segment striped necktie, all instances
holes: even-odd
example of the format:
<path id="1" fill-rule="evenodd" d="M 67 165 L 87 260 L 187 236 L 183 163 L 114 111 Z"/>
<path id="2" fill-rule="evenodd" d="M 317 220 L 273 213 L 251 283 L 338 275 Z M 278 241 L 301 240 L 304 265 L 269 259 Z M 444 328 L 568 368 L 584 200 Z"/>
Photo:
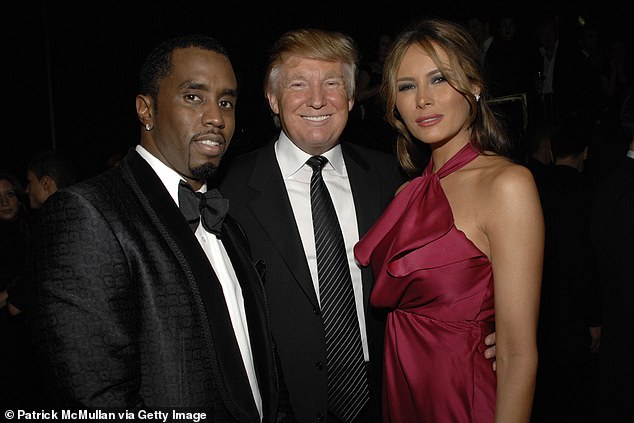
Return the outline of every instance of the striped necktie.
<path id="1" fill-rule="evenodd" d="M 315 239 L 321 308 L 325 329 L 327 359 L 328 391 L 328 411 L 343 421 L 352 422 L 369 400 L 369 389 L 351 278 L 342 233 L 332 201 L 322 177 L 322 168 L 329 161 L 323 156 L 313 156 L 306 162 L 313 170 L 310 186 L 311 206 Z"/>

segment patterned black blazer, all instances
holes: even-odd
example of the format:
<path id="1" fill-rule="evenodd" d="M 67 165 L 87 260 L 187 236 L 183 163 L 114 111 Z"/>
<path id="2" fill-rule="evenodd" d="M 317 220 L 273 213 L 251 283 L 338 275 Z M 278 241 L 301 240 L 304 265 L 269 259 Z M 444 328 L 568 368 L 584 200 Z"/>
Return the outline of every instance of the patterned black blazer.
<path id="1" fill-rule="evenodd" d="M 43 371 L 47 375 L 53 405 L 88 407 L 198 407 L 206 409 L 208 421 L 260 422 L 220 284 L 206 256 L 184 218 L 155 172 L 135 151 L 131 151 L 119 166 L 55 194 L 46 202 L 34 240 L 29 272 L 34 294 L 32 329 Z M 264 406 L 264 422 L 286 421 L 287 394 L 278 374 L 274 344 L 270 332 L 262 283 L 248 252 L 248 246 L 237 224 L 228 216 L 223 226 L 222 241 L 228 252 L 242 289 L 256 371 Z"/>

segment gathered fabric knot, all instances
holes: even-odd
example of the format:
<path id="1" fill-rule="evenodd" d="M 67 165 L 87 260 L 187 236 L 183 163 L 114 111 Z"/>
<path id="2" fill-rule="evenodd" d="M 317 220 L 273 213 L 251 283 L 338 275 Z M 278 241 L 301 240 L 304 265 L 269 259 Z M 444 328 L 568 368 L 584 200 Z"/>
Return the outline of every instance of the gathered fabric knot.
<path id="1" fill-rule="evenodd" d="M 193 232 L 195 232 L 200 222 L 207 231 L 219 237 L 221 233 L 222 224 L 229 208 L 229 200 L 222 197 L 218 189 L 212 189 L 204 193 L 194 191 L 188 183 L 182 180 L 179 184 L 179 207 L 185 218 L 189 224 Z"/>

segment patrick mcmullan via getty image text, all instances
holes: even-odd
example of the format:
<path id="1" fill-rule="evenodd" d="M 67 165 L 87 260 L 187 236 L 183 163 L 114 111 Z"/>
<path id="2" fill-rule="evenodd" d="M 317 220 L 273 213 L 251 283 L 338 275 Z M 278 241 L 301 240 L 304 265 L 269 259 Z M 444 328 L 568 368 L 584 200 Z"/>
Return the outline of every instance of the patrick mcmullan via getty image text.
<path id="1" fill-rule="evenodd" d="M 194 423 L 198 423 L 206 420 L 206 412 L 201 412 L 181 411 L 172 409 L 168 411 L 154 410 L 144 410 L 139 410 L 106 411 L 100 410 L 48 410 L 34 411 L 18 410 L 14 411 L 10 410 L 5 410 L 4 417 L 10 420 L 37 420 L 50 421 L 59 420 L 106 421 L 110 420 L 118 422 L 123 420 L 132 421 L 160 421 L 165 423 L 171 421 L 190 421 Z"/>

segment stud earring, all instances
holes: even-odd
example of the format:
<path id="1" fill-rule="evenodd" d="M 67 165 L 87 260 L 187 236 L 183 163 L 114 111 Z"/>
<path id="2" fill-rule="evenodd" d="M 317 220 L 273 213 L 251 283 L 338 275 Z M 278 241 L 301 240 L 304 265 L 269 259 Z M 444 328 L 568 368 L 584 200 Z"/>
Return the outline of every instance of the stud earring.
<path id="1" fill-rule="evenodd" d="M 479 102 L 480 96 L 479 94 L 475 94 L 474 97 L 475 97 L 475 101 L 478 102 Z"/>
<path id="2" fill-rule="evenodd" d="M 146 131 L 150 131 L 152 128 L 153 127 L 149 124 L 145 124 L 145 129 Z"/>

